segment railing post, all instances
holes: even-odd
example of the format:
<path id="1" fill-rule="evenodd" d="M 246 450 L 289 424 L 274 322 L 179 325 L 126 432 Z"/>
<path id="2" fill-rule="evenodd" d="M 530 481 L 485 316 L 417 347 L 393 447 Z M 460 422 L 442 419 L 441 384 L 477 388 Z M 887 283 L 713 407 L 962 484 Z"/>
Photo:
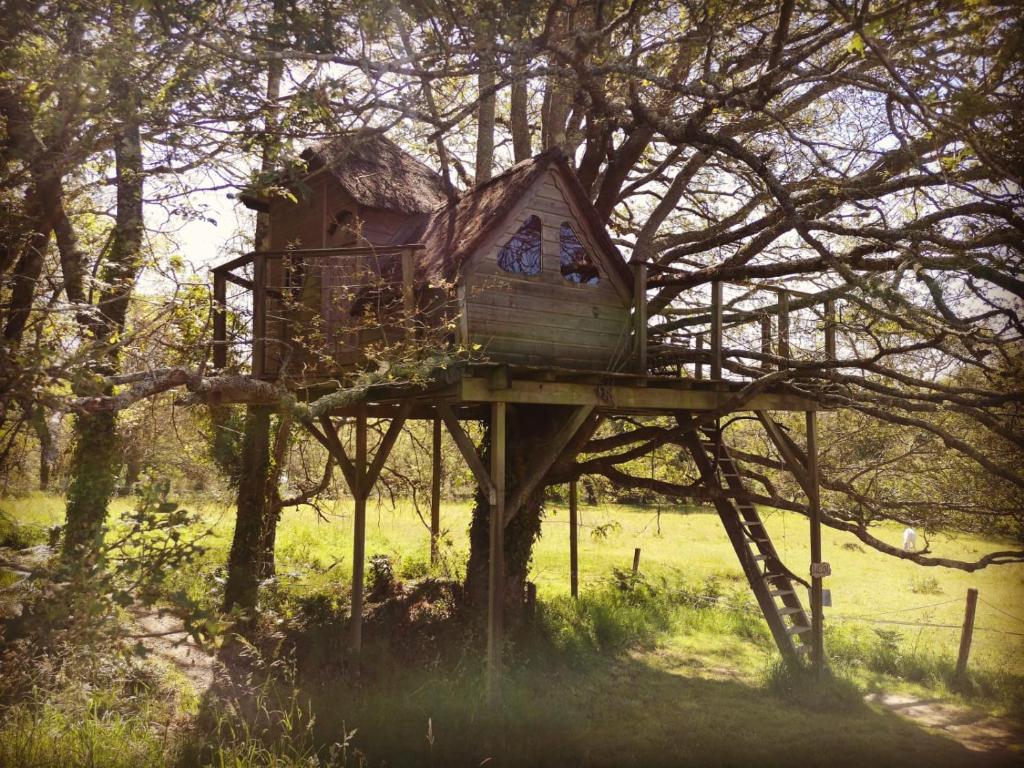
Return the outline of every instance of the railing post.
<path id="1" fill-rule="evenodd" d="M 779 312 L 778 323 L 778 353 L 780 357 L 787 361 L 790 357 L 791 352 L 790 347 L 790 325 L 789 292 L 781 289 L 778 294 L 778 308 Z M 783 362 L 783 366 L 788 367 L 788 363 Z"/>
<path id="2" fill-rule="evenodd" d="M 405 248 L 401 254 L 402 284 L 404 319 L 404 325 L 410 339 L 415 332 L 414 262 L 412 249 Z"/>
<path id="3" fill-rule="evenodd" d="M 772 343 L 771 332 L 772 328 L 770 315 L 766 314 L 760 318 L 761 338 L 761 351 L 763 355 L 768 356 L 772 355 Z M 770 362 L 766 357 L 761 364 L 761 369 L 766 371 L 770 369 Z"/>
<path id="4" fill-rule="evenodd" d="M 252 374 L 254 378 L 262 378 L 265 372 L 266 322 L 267 273 L 266 256 L 261 253 L 254 254 L 253 311 Z"/>
<path id="5" fill-rule="evenodd" d="M 705 346 L 704 335 L 703 333 L 698 333 L 696 337 L 696 349 L 698 353 L 694 371 L 695 379 L 699 380 L 703 379 L 703 362 L 702 357 Z"/>
<path id="6" fill-rule="evenodd" d="M 647 265 L 641 262 L 634 266 L 634 336 L 636 348 L 636 361 L 638 373 L 647 374 Z"/>
<path id="7" fill-rule="evenodd" d="M 722 282 L 717 280 L 711 283 L 712 300 L 711 349 L 711 367 L 710 376 L 712 380 L 721 380 L 723 365 L 722 355 L 723 329 L 723 313 Z"/>
<path id="8" fill-rule="evenodd" d="M 213 339 L 213 368 L 221 369 L 227 366 L 227 328 L 226 305 L 226 279 L 222 271 L 214 270 L 213 276 L 212 311 Z"/>
<path id="9" fill-rule="evenodd" d="M 835 304 L 834 299 L 829 298 L 824 303 L 824 317 L 825 351 L 827 361 L 833 361 L 837 360 L 836 335 Z"/>

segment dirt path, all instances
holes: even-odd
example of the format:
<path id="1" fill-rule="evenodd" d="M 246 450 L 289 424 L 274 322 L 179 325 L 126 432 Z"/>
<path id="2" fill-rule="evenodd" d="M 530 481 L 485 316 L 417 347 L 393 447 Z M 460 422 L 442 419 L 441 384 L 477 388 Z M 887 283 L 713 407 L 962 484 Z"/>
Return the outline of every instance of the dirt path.
<path id="1" fill-rule="evenodd" d="M 136 609 L 131 612 L 141 634 L 140 641 L 152 655 L 180 673 L 190 681 L 197 696 L 202 696 L 212 685 L 215 675 L 215 657 L 196 644 L 184 630 L 181 620 L 171 615 L 154 611 Z"/>
<path id="2" fill-rule="evenodd" d="M 1024 725 L 1009 719 L 997 717 L 952 703 L 934 699 L 921 699 L 905 694 L 877 693 L 866 696 L 866 701 L 889 710 L 930 729 L 942 731 L 971 751 L 994 754 L 1017 752 L 1024 752 Z"/>

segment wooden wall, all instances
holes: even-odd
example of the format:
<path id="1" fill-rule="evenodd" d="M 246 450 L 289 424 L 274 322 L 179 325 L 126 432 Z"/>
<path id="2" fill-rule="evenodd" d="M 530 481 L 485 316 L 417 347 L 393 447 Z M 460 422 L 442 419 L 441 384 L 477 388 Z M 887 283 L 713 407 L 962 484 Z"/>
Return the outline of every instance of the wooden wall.
<path id="1" fill-rule="evenodd" d="M 466 314 L 463 326 L 469 345 L 479 344 L 488 359 L 502 362 L 592 370 L 613 370 L 629 367 L 630 307 L 599 258 L 597 245 L 590 240 L 587 227 L 580 221 L 554 173 L 549 173 L 533 187 L 532 194 L 522 201 L 494 239 L 471 258 L 465 279 Z M 497 252 L 531 214 L 539 216 L 543 224 L 541 273 L 533 277 L 505 272 L 497 266 Z M 601 272 L 598 286 L 570 283 L 561 275 L 559 257 L 559 227 L 564 220 L 571 224 Z"/>
<path id="2" fill-rule="evenodd" d="M 365 258 L 357 262 L 347 258 L 308 257 L 303 265 L 306 286 L 292 290 L 292 303 L 287 308 L 279 298 L 268 297 L 267 305 L 265 372 L 274 375 L 290 354 L 288 375 L 312 377 L 327 375 L 325 356 L 334 362 L 331 367 L 351 365 L 361 358 L 354 337 L 339 330 L 345 323 L 347 304 L 343 295 L 351 292 L 342 287 L 359 281 L 358 272 L 377 272 L 375 259 Z M 270 212 L 270 251 L 388 244 L 407 218 L 404 214 L 359 206 L 334 177 L 320 172 L 306 181 L 307 191 L 296 204 L 283 199 L 273 201 Z M 268 261 L 268 286 L 281 291 L 285 286 L 284 260 L 271 257 Z M 356 231 L 330 227 L 336 216 L 347 211 L 353 215 Z"/>

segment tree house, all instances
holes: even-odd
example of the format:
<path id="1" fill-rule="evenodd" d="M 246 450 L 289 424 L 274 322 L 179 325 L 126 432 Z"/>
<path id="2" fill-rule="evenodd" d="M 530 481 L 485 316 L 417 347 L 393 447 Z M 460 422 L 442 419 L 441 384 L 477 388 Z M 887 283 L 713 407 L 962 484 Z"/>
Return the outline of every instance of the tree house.
<path id="1" fill-rule="evenodd" d="M 356 500 L 353 563 L 352 646 L 360 647 L 366 499 L 406 418 L 433 419 L 436 463 L 441 423 L 446 426 L 491 505 L 489 683 L 497 685 L 500 657 L 503 530 L 557 462 L 576 455 L 606 415 L 673 416 L 686 434 L 685 444 L 706 486 L 782 655 L 796 662 L 808 651 L 821 667 L 821 577 L 806 581 L 781 562 L 754 505 L 745 496 L 741 474 L 724 441 L 719 418 L 735 411 L 753 411 L 810 500 L 813 562 L 821 561 L 814 417 L 818 403 L 784 384 L 797 376 L 789 338 L 790 292 L 776 290 L 779 300 L 760 315 L 725 308 L 721 282 L 712 282 L 709 305 L 696 311 L 707 329 L 683 350 L 648 338 L 648 289 L 677 279 L 666 266 L 626 263 L 561 152 L 547 151 L 459 195 L 447 194 L 442 178 L 382 136 L 373 133 L 346 136 L 303 154 L 307 166 L 286 184 L 291 196 L 268 199 L 242 195 L 243 203 L 269 215 L 269 246 L 214 268 L 214 366 L 224 368 L 229 359 L 227 284 L 239 285 L 251 298 L 251 371 L 254 378 L 275 381 L 311 401 L 398 348 L 452 352 L 451 361 L 426 382 L 367 384 L 304 425 L 336 460 Z M 526 479 L 512 490 L 505 485 L 506 409 L 532 405 L 563 406 L 544 449 L 534 456 Z M 725 325 L 759 324 L 763 335 L 753 351 L 723 349 Z M 807 448 L 801 447 L 770 415 L 775 409 L 807 413 Z M 459 420 L 490 419 L 492 447 L 487 467 Z M 355 456 L 346 454 L 331 416 L 351 417 L 356 425 Z M 368 457 L 367 418 L 391 419 L 373 458 Z M 835 341 L 828 301 L 824 308 L 825 355 L 835 358 Z M 803 609 L 796 584 L 812 586 L 812 617 Z M 751 383 L 772 370 L 779 370 L 778 384 Z M 770 315 L 777 317 L 778 338 L 772 339 Z M 742 361 L 744 354 L 760 360 L 757 368 Z M 648 268 L 662 270 L 649 282 Z"/>

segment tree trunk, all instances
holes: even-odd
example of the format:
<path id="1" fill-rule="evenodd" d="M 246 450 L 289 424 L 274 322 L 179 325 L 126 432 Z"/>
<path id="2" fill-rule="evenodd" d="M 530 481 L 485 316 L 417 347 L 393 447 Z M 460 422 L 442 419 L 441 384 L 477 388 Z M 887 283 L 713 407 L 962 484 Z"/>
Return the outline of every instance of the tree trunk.
<path id="1" fill-rule="evenodd" d="M 114 232 L 107 262 L 101 274 L 103 285 L 96 319 L 90 323 L 96 355 L 95 371 L 103 376 L 115 373 L 119 365 L 119 348 L 116 340 L 125 326 L 130 298 L 142 265 L 143 205 L 143 174 L 141 140 L 136 101 L 129 84 L 124 82 L 118 84 L 121 92 L 121 121 L 114 142 L 117 208 Z M 101 540 L 109 501 L 114 491 L 119 457 L 116 415 L 107 413 L 81 414 L 74 421 L 75 442 L 66 512 L 65 558 L 79 559 Z M 105 394 L 113 394 L 109 386 Z"/>
<path id="2" fill-rule="evenodd" d="M 260 566 L 265 538 L 264 528 L 267 480 L 270 473 L 270 455 L 269 446 L 271 409 L 266 406 L 249 406 L 246 413 L 237 496 L 235 528 L 228 561 L 228 571 L 224 597 L 224 611 L 237 607 L 249 610 L 255 609 L 260 576 Z"/>
<path id="3" fill-rule="evenodd" d="M 478 41 L 480 61 L 478 76 L 478 96 L 479 100 L 475 171 L 475 182 L 479 185 L 492 177 L 494 151 L 495 111 L 495 95 L 493 91 L 496 81 L 494 48 L 490 40 L 482 39 Z M 481 27 L 480 36 L 486 34 L 486 23 Z"/>
<path id="4" fill-rule="evenodd" d="M 529 159 L 533 154 L 528 112 L 529 102 L 528 84 L 526 77 L 526 66 L 521 55 L 516 54 L 513 66 L 513 81 L 510 92 L 510 128 L 512 139 L 514 158 L 516 163 Z"/>
<path id="5" fill-rule="evenodd" d="M 525 603 L 527 574 L 533 546 L 540 533 L 543 510 L 543 487 L 539 487 L 526 501 L 505 530 L 505 599 L 506 627 L 514 628 L 522 616 Z M 510 406 L 508 411 L 506 461 L 507 497 L 511 497 L 526 474 L 530 461 L 553 436 L 562 422 L 564 411 L 556 406 Z M 470 610 L 480 614 L 486 611 L 488 582 L 490 506 L 487 498 L 477 491 L 470 529 L 470 553 L 465 585 Z M 484 436 L 484 464 L 488 465 L 490 448 L 489 429 Z"/>

